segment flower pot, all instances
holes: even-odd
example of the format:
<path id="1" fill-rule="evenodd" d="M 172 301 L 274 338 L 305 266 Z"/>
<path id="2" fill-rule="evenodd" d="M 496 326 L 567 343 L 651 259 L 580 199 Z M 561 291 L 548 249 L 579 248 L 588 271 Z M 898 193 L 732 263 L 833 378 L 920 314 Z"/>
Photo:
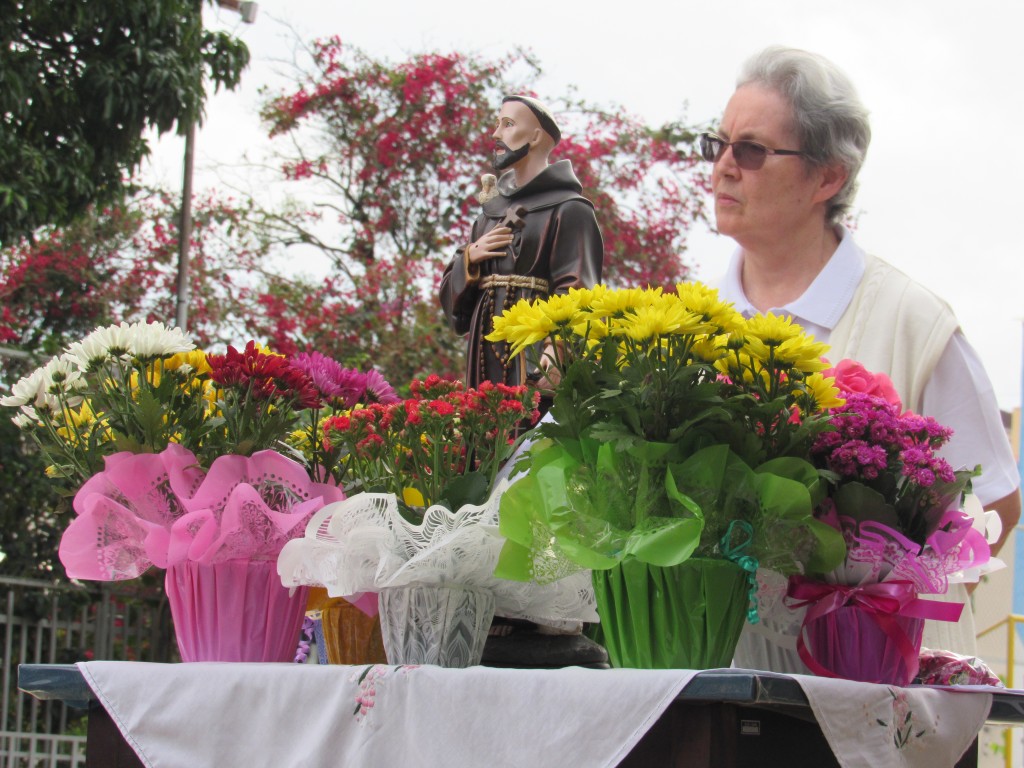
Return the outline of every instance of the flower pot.
<path id="1" fill-rule="evenodd" d="M 387 664 L 387 657 L 383 642 L 381 624 L 379 616 L 369 616 L 346 600 L 341 599 L 324 606 L 321 612 L 322 629 L 327 663 L 355 665 L 368 664 Z"/>
<path id="2" fill-rule="evenodd" d="M 842 678 L 856 681 L 904 686 L 909 684 L 918 673 L 921 642 L 924 625 L 924 619 L 866 610 L 858 605 L 844 605 L 811 621 L 805 621 L 798 647 L 801 658 L 816 675 Z"/>
<path id="3" fill-rule="evenodd" d="M 610 569 L 593 571 L 593 580 L 601 626 L 601 637 L 613 666 L 650 669 L 710 669 L 730 666 L 749 606 L 749 584 L 746 572 L 730 561 L 718 559 L 691 559 L 677 566 L 659 567 L 629 559 Z"/>
<path id="4" fill-rule="evenodd" d="M 294 660 L 306 606 L 306 587 L 295 589 L 293 593 L 282 585 L 273 560 L 230 560 L 206 565 L 190 561 L 168 566 L 165 585 L 182 661 L 290 662 Z"/>
<path id="5" fill-rule="evenodd" d="M 478 665 L 481 660 L 488 631 L 495 612 L 495 597 L 489 590 L 453 585 L 412 585 L 382 589 L 379 595 L 380 619 L 388 664 L 432 664 L 445 667 L 458 668 Z"/>

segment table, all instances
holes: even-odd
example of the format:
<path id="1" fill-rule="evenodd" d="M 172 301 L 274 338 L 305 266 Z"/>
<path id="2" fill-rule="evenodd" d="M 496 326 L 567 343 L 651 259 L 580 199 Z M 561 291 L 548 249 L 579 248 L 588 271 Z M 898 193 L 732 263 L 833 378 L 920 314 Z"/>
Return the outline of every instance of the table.
<path id="1" fill-rule="evenodd" d="M 645 729 L 618 764 L 626 768 L 658 766 L 750 766 L 754 765 L 833 766 L 839 765 L 813 713 L 811 703 L 797 676 L 733 669 L 721 669 L 688 673 L 687 681 Z M 20 665 L 18 688 L 40 699 L 60 700 L 75 706 L 89 706 L 87 768 L 140 768 L 143 764 L 125 740 L 106 709 L 100 705 L 81 668 L 75 665 Z M 460 673 L 507 687 L 518 680 L 541 681 L 553 673 L 527 670 L 446 670 L 421 668 L 442 681 L 460 680 Z M 989 689 L 993 693 L 987 722 L 1024 724 L 1024 692 Z M 270 681 L 300 674 L 308 681 L 328 673 L 336 678 L 346 670 L 357 672 L 359 668 L 320 667 L 334 672 L 317 673 L 311 665 L 246 665 L 244 677 L 267 675 Z M 114 667 L 113 671 L 144 668 L 157 677 L 194 671 L 197 665 L 137 665 Z M 579 738 L 586 738 L 587 712 L 580 712 L 565 721 L 579 727 Z M 977 739 L 956 766 L 974 766 L 977 761 Z M 216 664 L 211 670 L 226 675 L 241 667 Z M 628 670 L 588 671 L 591 675 L 629 674 Z M 382 678 L 402 668 L 380 668 Z"/>

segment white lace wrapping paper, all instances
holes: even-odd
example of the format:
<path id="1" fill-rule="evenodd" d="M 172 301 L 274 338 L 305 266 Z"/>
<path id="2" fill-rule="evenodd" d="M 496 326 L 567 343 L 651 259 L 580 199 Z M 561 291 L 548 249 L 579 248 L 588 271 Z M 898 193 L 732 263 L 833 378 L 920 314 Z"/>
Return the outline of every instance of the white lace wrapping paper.
<path id="1" fill-rule="evenodd" d="M 363 493 L 323 507 L 308 523 L 304 536 L 288 541 L 278 557 L 278 571 L 285 586 L 318 585 L 325 587 L 331 597 L 351 597 L 388 588 L 416 584 L 455 584 L 490 589 L 496 597 L 496 614 L 544 622 L 594 622 L 598 620 L 589 570 L 583 571 L 549 584 L 510 581 L 496 578 L 494 572 L 505 538 L 498 532 L 498 512 L 501 495 L 508 484 L 503 481 L 484 505 L 466 505 L 454 512 L 436 504 L 427 509 L 421 524 L 412 524 L 401 516 L 395 495 Z"/>

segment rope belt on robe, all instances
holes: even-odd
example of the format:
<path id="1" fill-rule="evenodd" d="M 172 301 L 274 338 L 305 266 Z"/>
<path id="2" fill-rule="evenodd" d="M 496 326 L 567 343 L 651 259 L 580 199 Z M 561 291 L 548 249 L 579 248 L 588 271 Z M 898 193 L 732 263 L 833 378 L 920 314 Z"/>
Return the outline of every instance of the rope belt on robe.
<path id="1" fill-rule="evenodd" d="M 516 290 L 528 290 L 546 297 L 549 291 L 549 282 L 542 278 L 513 274 L 491 274 L 481 278 L 478 284 L 479 289 L 487 295 L 482 310 L 493 317 L 510 308 L 516 302 Z M 489 354 L 498 358 L 506 372 L 504 383 L 516 385 L 526 384 L 525 357 L 519 368 L 517 381 L 510 381 L 507 373 L 511 360 L 504 360 L 496 348 L 489 347 L 481 336 L 479 341 L 478 360 L 478 376 L 480 381 L 488 379 L 485 358 Z M 497 288 L 505 289 L 504 301 L 499 309 L 494 302 Z"/>
<path id="2" fill-rule="evenodd" d="M 486 290 L 501 287 L 507 289 L 527 289 L 547 295 L 549 288 L 549 282 L 541 278 L 521 275 L 506 275 L 494 274 L 484 276 L 479 283 L 479 289 Z"/>

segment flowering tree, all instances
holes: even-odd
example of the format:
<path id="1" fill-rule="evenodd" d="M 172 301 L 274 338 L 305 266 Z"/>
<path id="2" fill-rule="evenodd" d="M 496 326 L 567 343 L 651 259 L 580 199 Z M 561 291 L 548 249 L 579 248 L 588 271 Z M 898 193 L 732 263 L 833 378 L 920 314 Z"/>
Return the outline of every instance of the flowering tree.
<path id="1" fill-rule="evenodd" d="M 166 320 L 174 316 L 176 280 L 178 209 L 173 197 L 157 191 L 120 204 L 94 210 L 67 226 L 39 229 L 34 240 L 0 251 L 0 343 L 30 353 L 36 359 L 26 364 L 18 358 L 0 357 L 0 381 L 10 385 L 28 367 L 58 352 L 70 339 L 83 336 L 100 324 L 123 321 Z M 268 246 L 242 225 L 247 211 L 235 202 L 208 196 L 195 202 L 190 273 L 193 301 L 191 334 L 205 347 L 245 335 L 247 289 L 257 285 L 266 266 Z"/>
<path id="2" fill-rule="evenodd" d="M 343 346 L 356 364 L 377 360 L 395 382 L 430 372 L 460 373 L 462 344 L 442 322 L 435 298 L 442 268 L 469 231 L 477 210 L 478 177 L 488 170 L 491 127 L 503 94 L 532 91 L 540 69 L 521 51 L 489 63 L 465 54 L 421 54 L 396 64 L 380 61 L 333 38 L 313 43 L 310 67 L 296 75 L 297 87 L 270 96 L 261 113 L 282 149 L 277 160 L 284 176 L 315 201 L 316 216 L 264 212 L 262 224 L 277 243 L 313 245 L 329 256 L 335 270 L 313 294 L 299 297 L 286 285 L 274 285 L 260 300 L 265 332 L 278 344 L 312 345 L 345 360 Z M 605 280 L 610 282 L 672 286 L 689 274 L 682 256 L 690 226 L 704 218 L 702 199 L 708 183 L 691 150 L 694 134 L 676 125 L 656 131 L 618 110 L 600 110 L 581 102 L 551 102 L 565 118 L 564 137 L 552 159 L 570 159 L 590 198 L 595 201 L 606 244 Z M 320 312 L 297 313 L 295 306 L 318 305 Z"/>

